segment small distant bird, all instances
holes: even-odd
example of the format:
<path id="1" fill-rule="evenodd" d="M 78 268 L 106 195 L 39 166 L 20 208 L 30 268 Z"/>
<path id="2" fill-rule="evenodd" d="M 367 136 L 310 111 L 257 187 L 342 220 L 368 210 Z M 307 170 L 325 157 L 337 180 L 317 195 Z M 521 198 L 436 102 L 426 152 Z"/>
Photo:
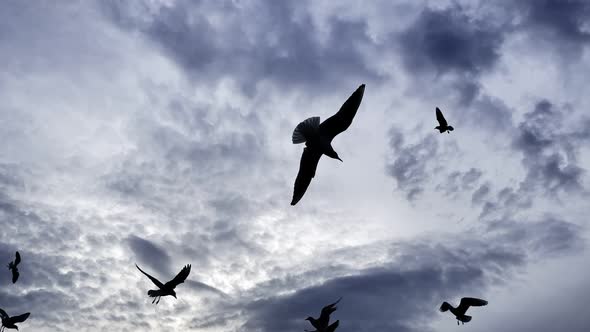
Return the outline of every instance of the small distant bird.
<path id="1" fill-rule="evenodd" d="M 343 297 L 340 297 L 337 301 L 331 304 L 327 305 L 322 308 L 320 316 L 316 319 L 310 316 L 305 319 L 309 321 L 315 329 L 316 328 L 320 332 L 326 331 L 326 329 L 330 327 L 328 325 L 329 323 L 330 315 L 337 310 L 337 305 Z M 337 324 L 334 329 L 338 326 L 338 321 L 331 325 Z"/>
<path id="2" fill-rule="evenodd" d="M 21 261 L 21 258 L 19 253 L 17 250 L 15 259 L 13 262 L 9 262 L 8 267 L 9 271 L 10 269 L 12 273 L 12 282 L 15 283 L 18 279 L 20 274 L 19 273 L 17 266 Z"/>
<path id="3" fill-rule="evenodd" d="M 294 191 L 291 205 L 295 205 L 302 198 L 315 174 L 320 157 L 324 154 L 331 158 L 342 161 L 338 154 L 333 148 L 331 144 L 332 140 L 339 134 L 346 130 L 351 124 L 360 105 L 364 93 L 365 85 L 361 84 L 357 89 L 345 102 L 336 114 L 327 119 L 320 124 L 320 117 L 311 117 L 298 124 L 293 132 L 292 139 L 293 144 L 306 143 L 300 162 L 300 166 L 294 187 Z"/>
<path id="4" fill-rule="evenodd" d="M 304 330 L 304 332 L 334 332 L 339 325 L 339 320 L 337 320 L 326 328 L 324 329 L 319 329 L 312 331 L 308 330 Z"/>
<path id="5" fill-rule="evenodd" d="M 22 323 L 23 322 L 29 317 L 30 313 L 26 313 L 18 316 L 9 317 L 7 313 L 2 309 L 0 309 L 0 316 L 2 324 L 2 327 L 0 328 L 0 332 L 5 330 L 6 328 L 11 329 L 16 329 L 18 332 L 18 327 L 14 324 L 18 323 Z"/>
<path id="6" fill-rule="evenodd" d="M 440 134 L 445 132 L 449 133 L 455 129 L 451 126 L 449 126 L 441 111 L 437 106 L 436 109 L 436 115 L 439 126 L 435 127 L 435 129 L 439 130 Z"/>
<path id="7" fill-rule="evenodd" d="M 459 306 L 455 308 L 447 302 L 443 302 L 440 308 L 440 312 L 445 312 L 449 310 L 456 316 L 457 320 L 457 325 L 459 325 L 459 321 L 463 323 L 471 321 L 472 317 L 464 314 L 468 310 L 470 306 L 484 306 L 489 303 L 485 300 L 479 299 L 477 298 L 465 297 L 461 299 Z"/>
<path id="8" fill-rule="evenodd" d="M 174 292 L 175 287 L 184 282 L 188 276 L 190 272 L 191 268 L 190 264 L 183 267 L 181 271 L 170 281 L 164 284 L 155 278 L 145 272 L 139 268 L 136 263 L 136 268 L 149 278 L 159 289 L 157 290 L 148 290 L 147 294 L 151 297 L 154 297 L 152 304 L 155 302 L 158 304 L 162 296 L 170 295 L 177 299 L 175 290 Z"/>

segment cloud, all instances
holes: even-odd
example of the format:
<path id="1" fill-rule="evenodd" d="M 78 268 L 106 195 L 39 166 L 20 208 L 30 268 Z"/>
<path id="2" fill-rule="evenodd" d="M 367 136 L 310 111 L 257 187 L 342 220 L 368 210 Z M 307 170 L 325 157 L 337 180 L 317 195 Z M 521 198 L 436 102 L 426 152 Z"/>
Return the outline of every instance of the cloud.
<path id="1" fill-rule="evenodd" d="M 516 270 L 529 262 L 532 257 L 561 254 L 578 248 L 580 241 L 575 225 L 558 219 L 549 218 L 525 224 L 509 221 L 501 222 L 489 228 L 493 232 L 454 239 L 455 244 L 429 240 L 425 242 L 415 239 L 410 243 L 399 243 L 391 246 L 389 260 L 375 268 L 359 270 L 351 275 L 335 277 L 317 285 L 297 290 L 287 295 L 269 297 L 249 303 L 246 308 L 249 317 L 242 329 L 252 331 L 296 330 L 306 327 L 308 323 L 303 320 L 307 315 L 316 316 L 322 307 L 342 296 L 342 300 L 331 319 L 341 319 L 340 328 L 343 332 L 365 330 L 432 331 L 428 323 L 438 312 L 438 308 L 443 301 L 468 295 L 485 298 L 486 289 L 493 284 L 505 282 Z"/>
<path id="2" fill-rule="evenodd" d="M 590 41 L 590 31 L 588 28 L 586 19 L 590 13 L 590 4 L 582 0 L 570 0 L 566 1 L 552 0 L 542 0 L 540 1 L 525 1 L 514 4 L 518 9 L 517 12 L 522 13 L 522 17 L 521 27 L 529 32 L 532 38 L 537 42 L 542 42 L 543 47 L 554 47 L 558 48 L 561 54 L 578 54 Z"/>
<path id="3" fill-rule="evenodd" d="M 585 138 L 578 130 L 567 132 L 563 130 L 563 113 L 556 111 L 554 106 L 548 100 L 542 100 L 536 104 L 534 110 L 525 114 L 524 119 L 518 126 L 519 131 L 513 142 L 513 147 L 523 154 L 522 164 L 527 171 L 526 179 L 522 182 L 522 189 L 529 191 L 540 189 L 547 195 L 556 195 L 563 191 L 569 192 L 582 190 L 581 179 L 585 172 L 578 164 L 578 149 L 576 145 L 580 143 L 579 137 Z"/>
<path id="4" fill-rule="evenodd" d="M 161 273 L 165 273 L 170 272 L 170 256 L 161 248 L 148 240 L 132 235 L 127 238 L 128 245 L 141 263 L 147 265 Z"/>
<path id="5" fill-rule="evenodd" d="M 473 76 L 491 68 L 495 65 L 500 57 L 500 47 L 503 41 L 503 34 L 501 29 L 490 25 L 484 21 L 477 20 L 469 16 L 463 8 L 455 6 L 453 7 L 439 10 L 426 8 L 400 37 L 402 48 L 403 63 L 410 72 L 420 72 L 426 70 L 433 70 L 438 74 L 453 72 Z"/>
<path id="6" fill-rule="evenodd" d="M 416 144 L 404 144 L 404 138 L 400 132 L 393 127 L 390 131 L 391 138 L 390 141 L 390 146 L 395 159 L 387 164 L 387 173 L 396 180 L 398 188 L 405 192 L 408 200 L 413 200 L 424 190 L 423 186 L 429 179 L 429 174 L 427 171 L 427 167 L 432 160 L 435 160 L 438 152 L 438 141 L 431 136 L 428 136 Z"/>
<path id="7" fill-rule="evenodd" d="M 436 189 L 442 191 L 446 194 L 450 194 L 472 190 L 484 173 L 480 170 L 475 168 L 471 168 L 467 171 L 463 172 L 459 171 L 455 171 L 451 172 L 447 178 L 445 183 L 437 185 Z"/>
<path id="8" fill-rule="evenodd" d="M 386 163 L 386 170 L 387 174 L 396 180 L 397 188 L 406 194 L 406 198 L 410 201 L 417 199 L 425 189 L 434 181 L 439 183 L 438 187 L 442 189 L 441 181 L 445 181 L 446 177 L 442 176 L 445 170 L 444 162 L 454 157 L 458 149 L 454 141 L 440 146 L 438 138 L 434 134 L 424 136 L 415 143 L 411 143 L 407 142 L 407 138 L 399 128 L 394 126 L 389 131 L 389 149 L 391 157 Z M 477 170 L 473 169 L 474 174 L 467 174 L 465 180 L 465 185 L 474 180 L 472 177 L 476 176 Z M 417 129 L 421 129 L 420 125 Z"/>
<path id="9" fill-rule="evenodd" d="M 161 48 L 195 79 L 212 81 L 232 77 L 246 91 L 252 91 L 258 83 L 267 80 L 287 88 L 322 89 L 352 81 L 356 83 L 380 79 L 378 71 L 370 66 L 363 48 L 372 47 L 373 43 L 367 32 L 367 24 L 364 20 L 330 17 L 322 22 L 322 29 L 310 14 L 306 2 L 289 3 L 260 0 L 244 3 L 207 4 L 202 2 L 178 1 L 172 4 L 155 8 L 130 6 L 112 2 L 103 5 L 103 11 L 123 28 L 139 31 Z M 221 23 L 210 19 L 216 15 L 223 15 L 226 19 Z M 136 15 L 139 9 L 143 15 Z"/>

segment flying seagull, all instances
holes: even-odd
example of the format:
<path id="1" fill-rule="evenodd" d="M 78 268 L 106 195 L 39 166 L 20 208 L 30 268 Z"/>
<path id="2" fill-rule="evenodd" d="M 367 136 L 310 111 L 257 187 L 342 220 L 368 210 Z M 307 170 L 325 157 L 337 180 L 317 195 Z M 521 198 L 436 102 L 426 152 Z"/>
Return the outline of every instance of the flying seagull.
<path id="1" fill-rule="evenodd" d="M 455 129 L 451 126 L 449 126 L 441 111 L 437 106 L 436 109 L 436 115 L 439 126 L 435 127 L 435 129 L 439 130 L 440 134 L 445 132 L 449 133 Z"/>
<path id="2" fill-rule="evenodd" d="M 26 313 L 18 316 L 9 317 L 7 313 L 2 309 L 0 309 L 0 316 L 2 324 L 2 327 L 0 328 L 0 332 L 5 330 L 6 328 L 11 329 L 16 329 L 18 332 L 18 327 L 14 324 L 18 323 L 22 323 L 23 322 L 29 317 L 30 313 Z"/>
<path id="3" fill-rule="evenodd" d="M 449 310 L 456 316 L 457 320 L 457 325 L 459 325 L 459 321 L 463 323 L 471 321 L 472 317 L 464 314 L 468 310 L 470 306 L 484 306 L 489 303 L 485 300 L 479 299 L 477 298 L 465 297 L 461 299 L 459 306 L 455 308 L 447 302 L 443 302 L 440 308 L 440 312 L 445 312 Z"/>
<path id="4" fill-rule="evenodd" d="M 333 312 L 337 310 L 337 305 L 342 298 L 341 296 L 337 301 L 331 304 L 327 305 L 322 308 L 320 316 L 316 319 L 310 316 L 305 319 L 309 321 L 312 325 L 316 329 L 321 332 L 325 331 L 328 327 L 330 316 Z M 331 325 L 337 324 L 334 329 L 338 326 L 338 321 Z"/>
<path id="5" fill-rule="evenodd" d="M 320 117 L 311 117 L 298 124 L 293 132 L 292 139 L 293 144 L 306 143 L 300 162 L 300 166 L 294 187 L 294 191 L 291 205 L 295 205 L 302 198 L 315 174 L 320 157 L 324 154 L 328 157 L 342 161 L 338 154 L 332 147 L 331 142 L 336 136 L 344 131 L 350 126 L 362 100 L 365 88 L 365 84 L 361 84 L 353 94 L 346 100 L 337 113 L 324 121 L 320 125 Z"/>
<path id="6" fill-rule="evenodd" d="M 308 332 L 334 332 L 339 325 L 339 320 L 336 321 L 324 329 L 318 329 L 314 331 L 306 330 L 303 331 Z"/>
<path id="7" fill-rule="evenodd" d="M 149 278 L 159 289 L 157 290 L 148 290 L 147 294 L 151 297 L 154 297 L 152 304 L 155 302 L 158 304 L 162 296 L 170 295 L 177 299 L 175 290 L 174 292 L 175 287 L 184 282 L 188 276 L 190 272 L 191 268 L 190 264 L 183 267 L 181 271 L 170 281 L 164 284 L 155 278 L 151 276 L 139 268 L 136 263 L 136 268 Z"/>
<path id="8" fill-rule="evenodd" d="M 10 269 L 12 273 L 12 282 L 14 283 L 17 281 L 20 274 L 19 273 L 17 266 L 21 261 L 21 258 L 19 253 L 17 250 L 15 259 L 13 262 L 9 262 L 8 267 L 9 271 Z"/>

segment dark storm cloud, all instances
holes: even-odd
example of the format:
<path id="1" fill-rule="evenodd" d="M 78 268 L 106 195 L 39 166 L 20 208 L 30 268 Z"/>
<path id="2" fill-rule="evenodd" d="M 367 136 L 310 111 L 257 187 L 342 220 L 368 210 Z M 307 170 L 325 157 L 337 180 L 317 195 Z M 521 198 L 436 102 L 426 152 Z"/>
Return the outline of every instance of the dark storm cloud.
<path id="1" fill-rule="evenodd" d="M 518 133 L 513 142 L 513 147 L 523 154 L 522 163 L 528 173 L 522 184 L 522 189 L 528 191 L 539 189 L 550 195 L 556 195 L 563 191 L 568 192 L 583 190 L 582 180 L 585 170 L 578 165 L 578 146 L 586 140 L 585 128 L 572 131 L 564 130 L 564 112 L 556 109 L 549 101 L 543 100 L 536 104 L 534 110 L 525 114 L 524 119 L 518 126 Z"/>
<path id="2" fill-rule="evenodd" d="M 530 31 L 535 40 L 549 40 L 560 45 L 561 52 L 570 51 L 578 51 L 590 42 L 590 30 L 587 25 L 590 14 L 590 2 L 583 0 L 530 0 L 514 3 L 522 14 L 523 18 L 522 26 Z"/>
<path id="3" fill-rule="evenodd" d="M 127 239 L 129 246 L 140 262 L 147 265 L 161 273 L 165 273 L 170 271 L 170 256 L 161 247 L 156 245 L 150 241 L 134 235 L 130 235 Z"/>
<path id="4" fill-rule="evenodd" d="M 455 6 L 440 10 L 426 8 L 415 21 L 401 36 L 399 40 L 402 47 L 402 56 L 405 65 L 410 72 L 422 72 L 426 70 L 433 70 L 440 75 L 449 72 L 471 75 L 476 75 L 494 66 L 500 57 L 499 49 L 503 41 L 503 34 L 501 29 L 491 26 L 485 21 L 478 20 L 471 17 L 460 7 Z M 468 89 L 473 90 L 473 85 Z"/>
<path id="5" fill-rule="evenodd" d="M 487 286 L 506 280 L 517 269 L 528 262 L 528 256 L 557 255 L 578 247 L 581 242 L 575 225 L 553 218 L 547 218 L 538 222 L 526 223 L 526 226 L 513 222 L 500 222 L 492 227 L 493 231 L 488 234 L 480 234 L 469 239 L 453 240 L 454 245 L 428 241 L 428 244 L 416 241 L 410 244 L 392 246 L 392 256 L 399 257 L 379 267 L 357 271 L 353 275 L 333 278 L 321 284 L 301 289 L 290 295 L 270 297 L 252 302 L 246 306 L 246 311 L 250 317 L 243 327 L 247 330 L 263 331 L 294 330 L 308 327 L 304 318 L 310 315 L 316 317 L 323 306 L 343 296 L 337 312 L 331 317 L 341 320 L 340 328 L 343 332 L 364 330 L 428 331 L 427 322 L 438 314 L 438 307 L 442 301 L 455 299 L 467 295 L 484 297 Z"/>
<path id="6" fill-rule="evenodd" d="M 107 15 L 126 28 L 137 29 L 162 48 L 193 77 L 200 79 L 206 78 L 214 80 L 225 77 L 233 77 L 249 92 L 261 80 L 271 80 L 286 86 L 303 88 L 312 87 L 317 88 L 342 84 L 351 79 L 356 83 L 379 78 L 377 71 L 369 67 L 362 49 L 371 46 L 372 42 L 368 35 L 366 22 L 359 20 L 345 20 L 333 17 L 327 21 L 328 31 L 326 40 L 320 38 L 320 33 L 304 2 L 281 2 L 261 0 L 240 4 L 230 2 L 202 4 L 198 2 L 182 1 L 150 11 L 143 11 L 148 15 L 154 15 L 149 19 L 138 19 L 132 11 L 138 9 L 116 3 L 103 4 L 103 8 Z M 221 25 L 212 24 L 208 16 L 213 14 L 222 14 L 227 20 Z"/>

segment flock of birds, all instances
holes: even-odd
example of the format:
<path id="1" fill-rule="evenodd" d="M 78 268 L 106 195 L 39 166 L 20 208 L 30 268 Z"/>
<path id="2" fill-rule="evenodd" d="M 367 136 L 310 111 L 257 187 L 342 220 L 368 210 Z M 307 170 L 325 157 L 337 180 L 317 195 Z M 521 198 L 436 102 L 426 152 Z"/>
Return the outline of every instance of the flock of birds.
<path id="1" fill-rule="evenodd" d="M 315 175 L 318 163 L 323 154 L 333 159 L 342 160 L 332 146 L 332 140 L 339 134 L 349 128 L 361 103 L 366 85 L 362 83 L 344 103 L 337 113 L 320 123 L 320 117 L 310 117 L 297 125 L 292 135 L 292 142 L 295 144 L 306 143 L 301 157 L 299 170 L 295 182 L 291 206 L 296 205 L 303 197 Z M 175 288 L 186 280 L 191 270 L 191 264 L 184 266 L 178 274 L 170 281 L 163 283 L 144 271 L 136 264 L 137 269 L 151 280 L 159 288 L 155 290 L 148 290 L 147 295 L 153 299 L 152 304 L 158 304 L 162 296 L 171 296 L 176 298 Z M 309 317 L 305 318 L 316 330 L 303 330 L 307 332 L 334 332 L 339 326 L 339 319 L 330 325 L 330 315 L 337 310 L 337 305 L 342 297 L 335 302 L 323 307 L 318 318 Z M 465 314 L 470 306 L 485 306 L 488 302 L 479 298 L 463 297 L 458 306 L 454 307 L 447 302 L 443 302 L 439 310 L 443 312 L 450 311 L 457 318 L 457 324 L 471 321 L 472 317 Z M 0 309 L 0 313 L 2 324 L 0 332 L 6 329 L 19 329 L 15 324 L 24 322 L 29 316 L 29 312 L 16 316 L 9 316 L 4 310 Z M 436 128 L 441 134 L 445 132 L 449 133 L 455 129 L 448 124 L 440 109 L 436 106 L 436 118 L 439 124 Z M 20 275 L 17 267 L 21 261 L 21 256 L 17 250 L 15 260 L 7 265 L 12 274 L 12 282 L 16 283 Z"/>

